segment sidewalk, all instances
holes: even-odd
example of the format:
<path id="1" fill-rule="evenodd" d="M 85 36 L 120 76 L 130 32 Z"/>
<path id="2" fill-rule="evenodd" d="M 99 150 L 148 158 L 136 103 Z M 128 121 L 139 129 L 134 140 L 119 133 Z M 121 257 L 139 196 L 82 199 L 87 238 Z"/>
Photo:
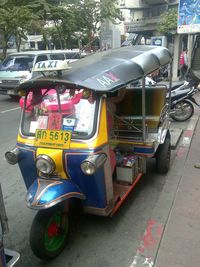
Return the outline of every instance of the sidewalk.
<path id="1" fill-rule="evenodd" d="M 154 266 L 159 267 L 200 267 L 200 170 L 194 167 L 195 163 L 200 163 L 200 120 L 198 120 L 193 136 L 191 145 L 188 152 L 182 173 L 182 174 L 174 200 L 168 219 L 165 225 L 158 249 L 154 261 Z"/>
<path id="2" fill-rule="evenodd" d="M 146 229 L 140 240 L 140 243 L 130 267 L 200 267 L 200 170 L 194 167 L 195 163 L 200 163 L 200 126 L 199 109 L 197 109 L 194 115 L 190 120 L 186 127 L 183 131 L 182 136 L 176 148 L 174 158 L 171 160 L 172 164 L 169 172 L 166 177 L 166 181 L 161 194 L 155 206 L 150 218 L 147 222 Z"/>

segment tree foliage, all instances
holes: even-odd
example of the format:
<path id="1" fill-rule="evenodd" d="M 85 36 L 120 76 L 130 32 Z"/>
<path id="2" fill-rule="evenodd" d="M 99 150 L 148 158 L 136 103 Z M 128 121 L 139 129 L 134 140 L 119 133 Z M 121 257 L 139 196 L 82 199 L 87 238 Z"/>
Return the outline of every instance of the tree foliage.
<path id="1" fill-rule="evenodd" d="M 158 30 L 162 33 L 166 35 L 172 31 L 176 30 L 177 28 L 178 12 L 178 10 L 174 8 L 172 9 L 171 9 L 167 12 L 165 13 L 161 22 L 158 28 Z"/>
<path id="2" fill-rule="evenodd" d="M 90 42 L 93 40 L 100 30 L 101 24 L 104 20 L 110 20 L 114 22 L 117 18 L 120 19 L 120 13 L 116 6 L 118 0 L 103 0 L 99 1 L 91 0 L 15 0 L 0 0 L 0 42 L 5 55 L 8 44 L 8 42 L 11 36 L 15 36 L 17 49 L 19 50 L 22 39 L 26 39 L 27 34 L 42 34 L 44 42 L 47 48 L 49 42 L 53 42 L 57 48 L 68 48 L 76 39 L 76 41 L 81 38 Z"/>

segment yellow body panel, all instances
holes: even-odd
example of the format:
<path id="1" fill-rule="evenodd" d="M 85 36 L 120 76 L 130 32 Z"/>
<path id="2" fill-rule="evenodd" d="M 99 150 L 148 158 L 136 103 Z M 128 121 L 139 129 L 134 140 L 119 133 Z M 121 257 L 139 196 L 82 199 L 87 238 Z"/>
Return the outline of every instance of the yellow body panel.
<path id="1" fill-rule="evenodd" d="M 154 146 L 154 141 L 152 142 L 146 143 L 148 142 L 143 143 L 145 142 L 130 141 L 128 140 L 116 139 L 110 139 L 109 142 L 110 146 L 115 147 L 120 144 L 124 144 L 128 145 L 128 144 L 137 146 L 138 147 L 149 147 L 149 148 L 153 146 Z"/>
<path id="2" fill-rule="evenodd" d="M 17 142 L 18 142 L 25 145 L 34 146 L 34 139 L 26 138 L 28 137 L 23 137 L 19 134 L 18 133 Z"/>
<path id="3" fill-rule="evenodd" d="M 38 156 L 42 154 L 44 154 L 52 158 L 55 163 L 56 167 L 55 173 L 59 175 L 60 177 L 64 178 L 68 178 L 64 170 L 63 161 L 63 150 L 57 149 L 40 148 L 38 148 L 36 154 L 36 156 Z"/>

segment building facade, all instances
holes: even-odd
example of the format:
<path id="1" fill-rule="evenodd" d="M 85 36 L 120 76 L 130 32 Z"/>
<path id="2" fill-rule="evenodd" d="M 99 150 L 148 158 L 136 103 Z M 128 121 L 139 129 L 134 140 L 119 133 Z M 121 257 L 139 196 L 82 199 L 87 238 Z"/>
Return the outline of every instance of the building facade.
<path id="1" fill-rule="evenodd" d="M 188 35 L 178 35 L 175 31 L 170 33 L 166 36 L 162 36 L 162 35 L 158 30 L 158 25 L 162 20 L 163 14 L 173 8 L 178 9 L 179 0 L 120 0 L 119 3 L 119 7 L 124 17 L 123 26 L 124 24 L 124 31 L 125 35 L 132 34 L 137 34 L 141 36 L 141 43 L 149 45 L 159 45 L 166 46 L 174 56 L 173 65 L 173 76 L 175 80 L 178 75 L 178 61 L 181 49 L 185 46 L 189 46 L 188 39 Z"/>
<path id="2" fill-rule="evenodd" d="M 119 4 L 119 8 L 123 11 L 124 10 L 129 10 L 130 14 L 129 17 L 125 17 L 124 20 L 125 33 L 136 33 L 141 34 L 148 38 L 149 37 L 158 35 L 157 27 L 161 21 L 164 13 L 168 11 L 169 9 L 174 8 L 178 8 L 178 0 L 121 0 Z"/>

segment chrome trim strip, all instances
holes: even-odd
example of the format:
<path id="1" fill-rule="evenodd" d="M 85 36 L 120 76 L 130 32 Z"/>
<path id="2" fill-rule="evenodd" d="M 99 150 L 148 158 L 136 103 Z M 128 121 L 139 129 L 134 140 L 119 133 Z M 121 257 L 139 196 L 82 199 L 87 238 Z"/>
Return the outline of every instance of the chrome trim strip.
<path id="1" fill-rule="evenodd" d="M 111 166 L 110 157 L 109 149 L 109 145 L 105 145 L 102 149 L 103 152 L 107 155 L 107 159 L 104 164 L 104 180 L 105 184 L 106 194 L 107 205 L 112 205 L 110 206 L 114 207 L 114 197 L 113 182 Z"/>

